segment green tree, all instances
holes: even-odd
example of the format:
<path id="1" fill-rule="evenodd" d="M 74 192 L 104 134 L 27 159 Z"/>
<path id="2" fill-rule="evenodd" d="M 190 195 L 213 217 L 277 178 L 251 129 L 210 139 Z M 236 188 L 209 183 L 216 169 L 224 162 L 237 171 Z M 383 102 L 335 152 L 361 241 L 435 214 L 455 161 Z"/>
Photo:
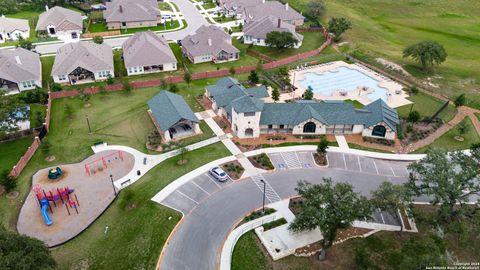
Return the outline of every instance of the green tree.
<path id="1" fill-rule="evenodd" d="M 283 77 L 285 77 L 289 75 L 289 72 L 287 68 L 285 67 L 280 67 L 278 70 L 278 74 Z"/>
<path id="2" fill-rule="evenodd" d="M 0 89 L 0 137 L 8 133 L 13 132 L 18 130 L 17 124 L 21 121 L 26 120 L 28 114 L 26 109 L 25 104 L 21 99 L 17 98 L 13 95 L 6 95 L 6 92 Z"/>
<path id="3" fill-rule="evenodd" d="M 414 110 L 415 111 L 411 111 L 408 115 L 407 120 L 410 122 L 415 123 L 419 121 L 421 117 L 420 113 L 418 111 Z"/>
<path id="4" fill-rule="evenodd" d="M 93 40 L 94 43 L 99 44 L 103 44 L 104 40 L 102 36 L 94 36 L 92 40 Z"/>
<path id="5" fill-rule="evenodd" d="M 298 40 L 294 37 L 292 33 L 288 32 L 283 32 L 273 31 L 269 33 L 268 33 L 265 41 L 268 46 L 276 48 L 282 51 L 287 48 L 291 48 L 295 46 L 298 42 Z"/>
<path id="6" fill-rule="evenodd" d="M 260 59 L 257 63 L 255 71 L 258 73 L 263 73 L 264 69 L 263 68 L 263 64 L 261 60 Z"/>
<path id="7" fill-rule="evenodd" d="M 319 20 L 317 19 L 325 14 L 326 10 L 326 6 L 323 0 L 310 0 L 307 5 L 307 10 L 306 15 L 311 19 Z"/>
<path id="8" fill-rule="evenodd" d="M 480 158 L 480 149 L 476 148 L 471 150 L 471 154 L 468 155 L 461 151 L 448 153 L 436 150 L 428 150 L 426 157 L 408 166 L 410 173 L 407 185 L 410 194 L 416 196 L 425 196 L 431 198 L 430 202 L 434 205 L 439 205 L 437 215 L 440 220 L 449 223 L 456 218 L 468 215 L 470 210 L 475 209 L 467 206 L 470 196 L 480 196 L 480 182 L 478 181 Z"/>
<path id="9" fill-rule="evenodd" d="M 175 84 L 171 84 L 169 88 L 169 91 L 173 93 L 177 93 L 178 91 L 179 90 L 177 85 Z"/>
<path id="10" fill-rule="evenodd" d="M 385 181 L 381 184 L 378 189 L 372 192 L 371 202 L 374 207 L 386 212 L 396 218 L 401 225 L 401 217 L 398 213 L 398 210 L 404 211 L 411 201 L 410 197 L 404 185 L 396 185 L 390 182 Z M 403 231 L 403 226 L 401 226 L 401 231 Z"/>
<path id="11" fill-rule="evenodd" d="M 403 58 L 410 57 L 420 64 L 423 70 L 425 71 L 432 67 L 436 64 L 438 65 L 445 61 L 447 57 L 447 53 L 442 45 L 435 41 L 424 41 L 417 43 L 408 47 L 404 49 L 403 54 Z"/>
<path id="12" fill-rule="evenodd" d="M 107 79 L 106 81 L 107 85 L 111 85 L 115 83 L 115 81 L 113 77 L 111 76 L 113 75 L 108 74 Z"/>
<path id="13" fill-rule="evenodd" d="M 22 48 L 30 51 L 31 50 L 34 48 L 33 43 L 28 39 L 24 39 L 21 35 L 18 40 L 18 47 L 20 47 Z"/>
<path id="14" fill-rule="evenodd" d="M 132 87 L 129 81 L 127 80 L 123 80 L 122 83 L 124 93 L 129 94 L 131 93 L 133 88 Z"/>
<path id="15" fill-rule="evenodd" d="M 181 164 L 183 161 L 187 161 L 185 159 L 185 155 L 187 154 L 189 150 L 185 147 L 181 147 L 179 150 L 180 160 L 179 160 Z"/>
<path id="16" fill-rule="evenodd" d="M 464 121 L 460 122 L 457 126 L 457 129 L 460 135 L 463 135 L 469 131 L 470 127 L 467 123 L 466 121 Z"/>
<path id="17" fill-rule="evenodd" d="M 391 255 L 396 263 L 395 265 L 396 269 L 425 269 L 434 265 L 439 267 L 443 266 L 447 266 L 446 247 L 444 240 L 437 236 L 430 234 L 426 236 L 417 236 L 415 235 L 411 237 L 405 242 L 400 250 Z"/>
<path id="18" fill-rule="evenodd" d="M 56 263 L 52 257 L 47 247 L 39 240 L 8 231 L 2 226 L 0 226 L 0 269 L 50 269 L 55 267 Z"/>
<path id="19" fill-rule="evenodd" d="M 313 90 L 312 90 L 310 86 L 306 91 L 305 89 L 304 95 L 304 99 L 307 100 L 312 100 L 314 96 Z"/>
<path id="20" fill-rule="evenodd" d="M 234 68 L 233 66 L 229 68 L 229 72 L 232 77 L 234 77 L 236 73 L 236 71 L 235 66 Z"/>
<path id="21" fill-rule="evenodd" d="M 461 94 L 455 98 L 454 103 L 456 107 L 464 106 L 466 102 L 466 97 L 464 93 L 462 94 Z"/>
<path id="22" fill-rule="evenodd" d="M 5 190 L 7 193 L 12 191 L 16 188 L 17 184 L 16 179 L 12 176 L 11 176 L 9 171 L 8 170 L 4 170 L 0 175 L 0 185 L 4 186 Z"/>
<path id="23" fill-rule="evenodd" d="M 256 84 L 258 84 L 260 80 L 258 75 L 256 71 L 251 71 L 248 77 L 248 79 L 251 83 Z"/>
<path id="24" fill-rule="evenodd" d="M 317 150 L 316 148 L 317 154 L 318 154 L 322 156 L 326 155 L 329 145 L 329 143 L 326 137 L 327 136 L 321 136 L 320 140 L 317 146 Z"/>
<path id="25" fill-rule="evenodd" d="M 295 190 L 303 197 L 304 201 L 299 213 L 289 227 L 290 230 L 297 231 L 320 229 L 323 236 L 322 245 L 324 252 L 332 246 L 339 229 L 346 229 L 351 227 L 354 220 L 368 218 L 372 214 L 372 209 L 368 200 L 364 197 L 353 191 L 353 187 L 347 183 L 341 183 L 333 184 L 331 178 L 324 178 L 322 184 L 312 184 L 301 180 Z"/>
<path id="26" fill-rule="evenodd" d="M 18 11 L 17 4 L 16 0 L 3 0 L 1 1 L 0 2 L 0 14 L 12 14 Z"/>
<path id="27" fill-rule="evenodd" d="M 334 35 L 334 39 L 335 41 L 339 41 L 341 39 L 341 35 L 346 31 L 352 28 L 352 24 L 350 20 L 346 18 L 342 17 L 338 18 L 331 18 L 328 23 L 328 32 L 332 33 Z"/>
<path id="28" fill-rule="evenodd" d="M 186 82 L 188 86 L 189 88 L 192 80 L 192 76 L 189 72 L 185 72 L 183 77 L 185 82 Z"/>
<path id="29" fill-rule="evenodd" d="M 271 96 L 272 94 L 272 99 L 275 101 L 279 101 L 280 95 L 280 93 L 277 87 L 273 87 L 272 85 L 272 91 Z"/>

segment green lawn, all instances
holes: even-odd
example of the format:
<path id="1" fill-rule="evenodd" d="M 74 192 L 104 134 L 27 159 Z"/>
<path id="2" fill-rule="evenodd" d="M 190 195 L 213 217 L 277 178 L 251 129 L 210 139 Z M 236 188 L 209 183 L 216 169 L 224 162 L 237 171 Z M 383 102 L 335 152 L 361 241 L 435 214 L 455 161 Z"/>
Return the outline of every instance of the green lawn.
<path id="1" fill-rule="evenodd" d="M 336 1 L 326 1 L 327 14 L 321 21 L 326 22 L 329 17 L 348 17 L 352 22 L 352 29 L 347 32 L 344 39 L 352 44 L 351 48 L 356 48 L 373 57 L 382 57 L 400 64 L 422 81 L 431 76 L 434 83 L 439 85 L 438 92 L 454 97 L 461 93 L 467 93 L 469 100 L 468 105 L 480 108 L 480 99 L 478 73 L 480 69 L 480 44 L 478 15 L 480 11 L 480 6 L 468 0 L 448 1 L 427 0 L 423 1 L 401 0 L 397 1 L 383 0 L 361 0 L 357 1 L 343 0 Z M 448 54 L 447 61 L 435 69 L 436 76 L 421 73 L 411 60 L 402 58 L 402 52 L 405 47 L 423 40 L 435 40 L 444 46 Z M 293 8 L 305 11 L 308 0 L 287 0 Z"/>
<path id="2" fill-rule="evenodd" d="M 173 11 L 171 7 L 168 3 L 164 2 L 160 2 L 158 3 L 159 5 L 160 10 L 165 11 Z"/>
<path id="3" fill-rule="evenodd" d="M 180 25 L 179 21 L 175 20 L 174 21 L 168 22 L 167 21 L 166 25 L 160 24 L 156 26 L 152 27 L 131 28 L 120 30 L 122 35 L 123 34 L 132 34 L 137 32 L 148 31 L 146 30 L 157 31 L 163 31 L 175 29 L 179 27 Z M 89 32 L 94 33 L 100 32 L 115 31 L 112 29 L 113 30 L 108 29 L 106 23 L 104 22 L 99 22 L 94 24 L 92 23 L 89 28 Z M 184 26 L 184 27 L 188 26 L 185 20 L 183 20 Z"/>
<path id="4" fill-rule="evenodd" d="M 91 23 L 88 30 L 91 33 L 105 32 L 110 31 L 107 27 L 106 23 L 102 21 L 102 22 Z"/>
<path id="5" fill-rule="evenodd" d="M 413 109 L 419 112 L 422 118 L 426 117 L 430 117 L 446 102 L 439 99 L 429 95 L 419 92 L 419 93 L 408 98 L 410 101 L 414 102 L 412 111 Z M 456 113 L 456 109 L 452 102 L 449 106 L 442 111 L 439 116 L 444 122 L 448 122 L 454 117 Z M 406 105 L 401 107 L 397 108 L 398 113 L 401 118 L 407 118 L 410 111 L 413 105 Z"/>
<path id="6" fill-rule="evenodd" d="M 258 247 L 256 241 L 258 241 L 257 237 L 253 231 L 249 231 L 240 238 L 235 246 L 232 257 L 232 270 L 249 270 L 253 269 L 262 270 L 267 270 L 272 269 L 269 264 L 267 259 L 263 253 Z"/>
<path id="7" fill-rule="evenodd" d="M 367 147 L 360 145 L 352 143 L 348 143 L 349 148 L 354 149 L 368 151 L 374 152 L 387 153 L 392 153 L 391 151 L 387 151 L 379 149 Z"/>
<path id="8" fill-rule="evenodd" d="M 30 110 L 30 127 L 32 128 L 41 127 L 45 118 L 47 106 L 46 105 L 36 104 L 29 104 Z M 38 121 L 37 116 L 36 117 L 38 111 L 39 112 L 41 116 L 42 121 Z"/>
<path id="9" fill-rule="evenodd" d="M 28 148 L 33 142 L 33 138 L 29 136 L 24 138 L 2 143 L 0 143 L 0 172 L 7 170 L 11 170 Z M 1 213 L 0 216 L 1 218 Z"/>
<path id="10" fill-rule="evenodd" d="M 46 57 L 42 57 L 40 58 L 42 67 L 42 80 L 43 88 L 47 89 L 49 82 L 53 80 L 51 76 L 51 73 L 53 66 L 55 58 L 55 56 L 50 56 Z"/>
<path id="11" fill-rule="evenodd" d="M 433 142 L 433 143 L 426 147 L 416 150 L 415 153 L 424 153 L 429 148 L 445 150 L 453 151 L 454 150 L 462 150 L 469 149 L 472 144 L 480 142 L 480 137 L 477 133 L 469 117 L 467 117 L 462 121 L 467 123 L 468 129 L 465 134 L 461 135 L 464 139 L 464 141 L 458 141 L 453 137 L 460 135 L 457 127 L 452 128 L 452 129 Z"/>

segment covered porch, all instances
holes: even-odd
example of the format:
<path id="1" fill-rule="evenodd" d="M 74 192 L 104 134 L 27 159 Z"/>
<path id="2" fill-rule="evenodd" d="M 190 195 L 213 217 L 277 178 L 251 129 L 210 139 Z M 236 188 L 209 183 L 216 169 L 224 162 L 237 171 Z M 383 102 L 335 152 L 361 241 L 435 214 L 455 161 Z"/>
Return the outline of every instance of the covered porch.
<path id="1" fill-rule="evenodd" d="M 8 94 L 15 94 L 20 92 L 20 90 L 17 84 L 17 83 L 1 78 L 0 79 L 0 89 Z"/>
<path id="2" fill-rule="evenodd" d="M 94 73 L 90 71 L 80 67 L 77 67 L 76 69 L 71 72 L 68 76 L 71 85 L 75 85 L 89 83 L 95 82 L 95 77 Z"/>
<path id="3" fill-rule="evenodd" d="M 143 66 L 143 69 L 145 74 L 152 73 L 163 72 L 164 70 L 164 65 L 162 64 L 158 65 L 146 66 Z"/>
<path id="4" fill-rule="evenodd" d="M 183 139 L 194 136 L 201 133 L 201 130 L 198 123 L 196 122 L 191 121 L 187 120 L 182 120 L 172 126 L 166 131 L 163 134 L 163 138 L 165 142 L 174 141 L 180 140 Z"/>

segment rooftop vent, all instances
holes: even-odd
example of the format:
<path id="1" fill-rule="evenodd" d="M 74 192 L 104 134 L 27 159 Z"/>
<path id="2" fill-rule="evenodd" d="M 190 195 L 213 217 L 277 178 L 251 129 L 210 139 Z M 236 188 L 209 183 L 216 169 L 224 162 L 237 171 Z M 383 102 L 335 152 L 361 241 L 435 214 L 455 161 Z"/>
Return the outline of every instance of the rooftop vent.
<path id="1" fill-rule="evenodd" d="M 16 63 L 19 65 L 22 65 L 22 63 L 19 56 L 15 56 Z"/>

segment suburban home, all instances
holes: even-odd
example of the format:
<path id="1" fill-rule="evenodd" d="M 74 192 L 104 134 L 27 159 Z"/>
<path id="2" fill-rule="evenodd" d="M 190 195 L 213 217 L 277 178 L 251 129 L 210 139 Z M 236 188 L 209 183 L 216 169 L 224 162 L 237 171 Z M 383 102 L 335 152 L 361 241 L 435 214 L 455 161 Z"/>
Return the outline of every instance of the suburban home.
<path id="1" fill-rule="evenodd" d="M 0 16 L 0 43 L 4 43 L 8 40 L 17 40 L 21 37 L 25 39 L 29 38 L 30 34 L 30 29 L 28 20 L 11 18 L 7 18 L 4 16 Z"/>
<path id="2" fill-rule="evenodd" d="M 106 2 L 106 9 L 103 13 L 108 29 L 120 29 L 131 28 L 152 27 L 157 26 L 157 24 L 161 22 L 161 13 L 156 0 L 113 0 L 110 2 Z"/>
<path id="3" fill-rule="evenodd" d="M 260 5 L 262 2 L 262 0 L 217 0 L 217 5 L 221 8 L 223 13 L 227 16 L 234 17 L 241 19 L 243 14 L 242 12 L 245 8 Z"/>
<path id="4" fill-rule="evenodd" d="M 244 21 L 246 23 L 250 21 L 255 21 L 260 19 L 266 16 L 273 16 L 280 19 L 284 22 L 296 26 L 300 26 L 304 24 L 305 17 L 298 12 L 292 8 L 290 8 L 288 3 L 284 4 L 277 1 L 267 1 L 263 0 L 259 5 L 251 6 L 244 7 L 241 11 L 241 17 Z"/>
<path id="5" fill-rule="evenodd" d="M 111 47 L 105 44 L 96 44 L 92 42 L 79 42 L 64 45 L 58 49 L 56 55 L 51 74 L 55 83 L 64 84 L 69 84 L 73 85 L 106 80 L 109 76 L 114 77 L 114 70 L 113 55 Z"/>
<path id="6" fill-rule="evenodd" d="M 46 12 L 41 13 L 38 20 L 35 30 L 41 35 L 43 34 L 47 36 L 54 37 L 67 42 L 79 41 L 81 35 L 83 31 L 83 21 L 82 16 L 80 12 L 75 11 L 58 6 L 56 6 L 50 9 L 46 8 Z"/>
<path id="7" fill-rule="evenodd" d="M 231 36 L 226 33 L 222 28 L 212 25 L 210 26 L 201 26 L 194 35 L 189 35 L 181 40 L 182 51 L 183 55 L 189 59 L 194 64 L 206 62 L 222 63 L 223 62 L 235 61 L 239 59 L 239 55 L 240 51 L 234 46 L 232 44 Z"/>
<path id="8" fill-rule="evenodd" d="M 215 85 L 206 87 L 205 95 L 212 101 L 212 107 L 218 115 L 226 118 L 231 124 L 233 132 L 240 138 L 247 138 L 258 137 L 262 134 L 287 134 L 302 135 L 341 134 L 360 134 L 365 137 L 393 140 L 395 139 L 399 119 L 396 110 L 391 108 L 380 98 L 361 109 L 355 109 L 351 103 L 340 101 L 300 101 L 292 103 L 268 103 L 263 99 L 264 95 L 251 93 L 232 78 L 223 78 Z"/>
<path id="9" fill-rule="evenodd" d="M 151 31 L 144 32 L 138 32 L 136 33 L 125 41 L 122 46 L 125 65 L 128 75 L 135 75 L 149 73 L 169 71 L 173 71 L 177 69 L 177 61 L 167 41 L 162 37 Z"/>
<path id="10" fill-rule="evenodd" d="M 274 32 L 289 32 L 298 41 L 293 48 L 298 48 L 302 46 L 303 36 L 299 34 L 295 31 L 295 26 L 285 22 L 278 18 L 271 16 L 266 16 L 259 20 L 251 21 L 246 23 L 243 29 L 244 32 L 243 41 L 246 44 L 252 44 L 258 46 L 268 46 L 266 42 L 267 34 Z"/>
<path id="11" fill-rule="evenodd" d="M 160 134 L 163 142 L 169 142 L 169 141 L 182 139 L 196 135 L 201 133 L 201 130 L 199 126 L 199 120 L 194 113 L 181 96 L 167 91 L 161 91 L 148 102 L 149 109 L 148 112 Z"/>
<path id="12" fill-rule="evenodd" d="M 34 89 L 37 87 L 42 87 L 42 74 L 40 58 L 38 54 L 19 47 L 12 50 L 0 50 L 0 88 L 10 94 L 14 94 L 26 90 Z"/>

